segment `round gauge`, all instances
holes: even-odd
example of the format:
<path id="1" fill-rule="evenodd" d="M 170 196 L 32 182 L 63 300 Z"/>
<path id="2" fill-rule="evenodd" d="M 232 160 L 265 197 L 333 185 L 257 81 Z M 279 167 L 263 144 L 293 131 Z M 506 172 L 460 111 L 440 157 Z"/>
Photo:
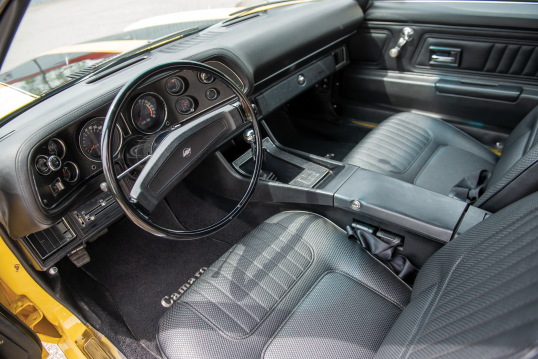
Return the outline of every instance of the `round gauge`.
<path id="1" fill-rule="evenodd" d="M 68 183 L 73 183 L 77 181 L 79 176 L 79 170 L 76 164 L 72 162 L 68 161 L 64 165 L 61 170 L 62 175 L 65 181 L 70 182 Z"/>
<path id="2" fill-rule="evenodd" d="M 51 169 L 48 165 L 48 157 L 43 155 L 39 155 L 36 159 L 35 163 L 35 167 L 38 172 L 43 175 L 47 175 L 51 173 Z"/>
<path id="3" fill-rule="evenodd" d="M 152 93 L 147 93 L 138 97 L 134 102 L 131 113 L 132 117 L 132 122 L 136 129 L 145 134 L 151 134 L 156 132 L 162 128 L 166 119 L 166 106 L 164 100 L 156 94 Z"/>
<path id="4" fill-rule="evenodd" d="M 212 83 L 215 79 L 216 78 L 212 75 L 208 73 L 204 72 L 199 72 L 198 74 L 198 78 L 201 83 L 208 84 Z"/>
<path id="5" fill-rule="evenodd" d="M 57 171 L 61 168 L 62 164 L 61 160 L 58 156 L 54 155 L 51 155 L 47 160 L 47 164 L 51 171 Z"/>
<path id="6" fill-rule="evenodd" d="M 56 138 L 54 138 L 49 141 L 47 145 L 47 149 L 49 153 L 49 156 L 58 156 L 60 159 L 63 158 L 66 152 L 65 144 L 60 140 Z"/>
<path id="7" fill-rule="evenodd" d="M 179 95 L 183 93 L 186 89 L 187 87 L 187 83 L 185 79 L 181 77 L 171 77 L 166 81 L 165 85 L 167 92 L 171 94 L 172 95 Z"/>
<path id="8" fill-rule="evenodd" d="M 220 95 L 219 91 L 215 88 L 209 88 L 205 93 L 206 98 L 211 101 L 212 101 L 216 100 L 219 96 Z"/>
<path id="9" fill-rule="evenodd" d="M 101 141 L 104 119 L 105 118 L 94 118 L 86 123 L 81 130 L 79 138 L 79 145 L 83 154 L 88 158 L 95 161 L 101 161 Z M 115 132 L 114 130 L 112 147 L 116 156 L 121 146 L 122 136 L 120 128 L 117 125 Z"/>
<path id="10" fill-rule="evenodd" d="M 194 112 L 196 109 L 196 104 L 194 99 L 188 96 L 186 96 L 179 98 L 176 102 L 176 108 L 180 113 L 185 115 Z"/>

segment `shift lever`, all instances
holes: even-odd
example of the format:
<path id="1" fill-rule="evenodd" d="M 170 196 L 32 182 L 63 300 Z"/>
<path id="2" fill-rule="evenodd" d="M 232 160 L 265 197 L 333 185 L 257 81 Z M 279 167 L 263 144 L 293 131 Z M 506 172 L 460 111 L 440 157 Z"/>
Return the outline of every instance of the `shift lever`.
<path id="1" fill-rule="evenodd" d="M 256 148 L 255 133 L 253 129 L 249 128 L 244 131 L 243 136 L 244 140 L 251 146 L 252 157 L 255 162 L 256 160 Z"/>

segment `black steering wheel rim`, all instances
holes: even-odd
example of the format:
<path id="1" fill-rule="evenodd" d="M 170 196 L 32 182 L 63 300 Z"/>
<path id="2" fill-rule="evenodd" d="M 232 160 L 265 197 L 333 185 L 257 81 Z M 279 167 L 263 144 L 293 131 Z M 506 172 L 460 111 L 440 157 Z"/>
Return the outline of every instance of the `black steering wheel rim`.
<path id="1" fill-rule="evenodd" d="M 175 240 L 190 240 L 207 236 L 221 229 L 232 221 L 246 206 L 255 190 L 261 169 L 262 145 L 256 146 L 256 152 L 254 168 L 249 184 L 243 196 L 232 210 L 218 221 L 205 227 L 192 230 L 181 230 L 164 227 L 151 221 L 147 212 L 139 205 L 128 198 L 122 189 L 115 170 L 112 142 L 113 132 L 121 112 L 127 104 L 128 100 L 138 88 L 147 81 L 155 78 L 162 74 L 175 71 L 190 70 L 209 73 L 232 90 L 238 102 L 245 122 L 249 123 L 254 131 L 256 144 L 262 144 L 259 126 L 253 107 L 244 93 L 230 78 L 220 71 L 212 67 L 202 63 L 191 61 L 177 61 L 156 66 L 144 72 L 126 84 L 116 96 L 110 107 L 104 122 L 101 143 L 102 152 L 101 156 L 104 175 L 109 191 L 129 219 L 140 228 L 158 237 Z M 196 116 L 189 121 L 197 121 Z"/>

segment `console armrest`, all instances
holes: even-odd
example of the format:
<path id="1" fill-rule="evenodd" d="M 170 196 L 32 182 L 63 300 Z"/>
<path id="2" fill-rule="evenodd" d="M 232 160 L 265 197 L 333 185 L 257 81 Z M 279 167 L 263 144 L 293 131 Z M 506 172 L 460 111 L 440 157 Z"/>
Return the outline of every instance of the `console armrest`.
<path id="1" fill-rule="evenodd" d="M 394 224 L 411 232 L 445 243 L 451 240 L 455 231 L 459 226 L 461 221 L 467 227 L 471 224 L 468 218 L 465 222 L 463 216 L 467 210 L 468 204 L 453 198 L 380 174 L 359 168 L 336 192 L 334 198 L 334 206 L 352 211 L 373 218 L 378 221 Z M 483 219 L 486 212 L 474 207 L 469 207 L 472 211 L 473 221 L 478 221 Z M 352 206 L 353 201 L 360 201 L 360 207 Z"/>

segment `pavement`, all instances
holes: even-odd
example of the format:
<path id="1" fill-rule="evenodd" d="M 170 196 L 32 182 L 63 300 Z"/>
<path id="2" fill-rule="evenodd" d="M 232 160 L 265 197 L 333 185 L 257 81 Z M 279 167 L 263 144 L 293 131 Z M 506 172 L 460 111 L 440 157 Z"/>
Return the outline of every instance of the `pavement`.
<path id="1" fill-rule="evenodd" d="M 128 26 L 138 21 L 151 17 L 185 11 L 249 6 L 262 0 L 157 0 L 153 1 L 139 0 L 33 0 L 29 7 L 16 35 L 13 44 L 3 65 L 0 72 L 5 72 L 21 63 L 32 59 L 47 51 L 61 47 L 88 41 L 121 32 Z"/>

